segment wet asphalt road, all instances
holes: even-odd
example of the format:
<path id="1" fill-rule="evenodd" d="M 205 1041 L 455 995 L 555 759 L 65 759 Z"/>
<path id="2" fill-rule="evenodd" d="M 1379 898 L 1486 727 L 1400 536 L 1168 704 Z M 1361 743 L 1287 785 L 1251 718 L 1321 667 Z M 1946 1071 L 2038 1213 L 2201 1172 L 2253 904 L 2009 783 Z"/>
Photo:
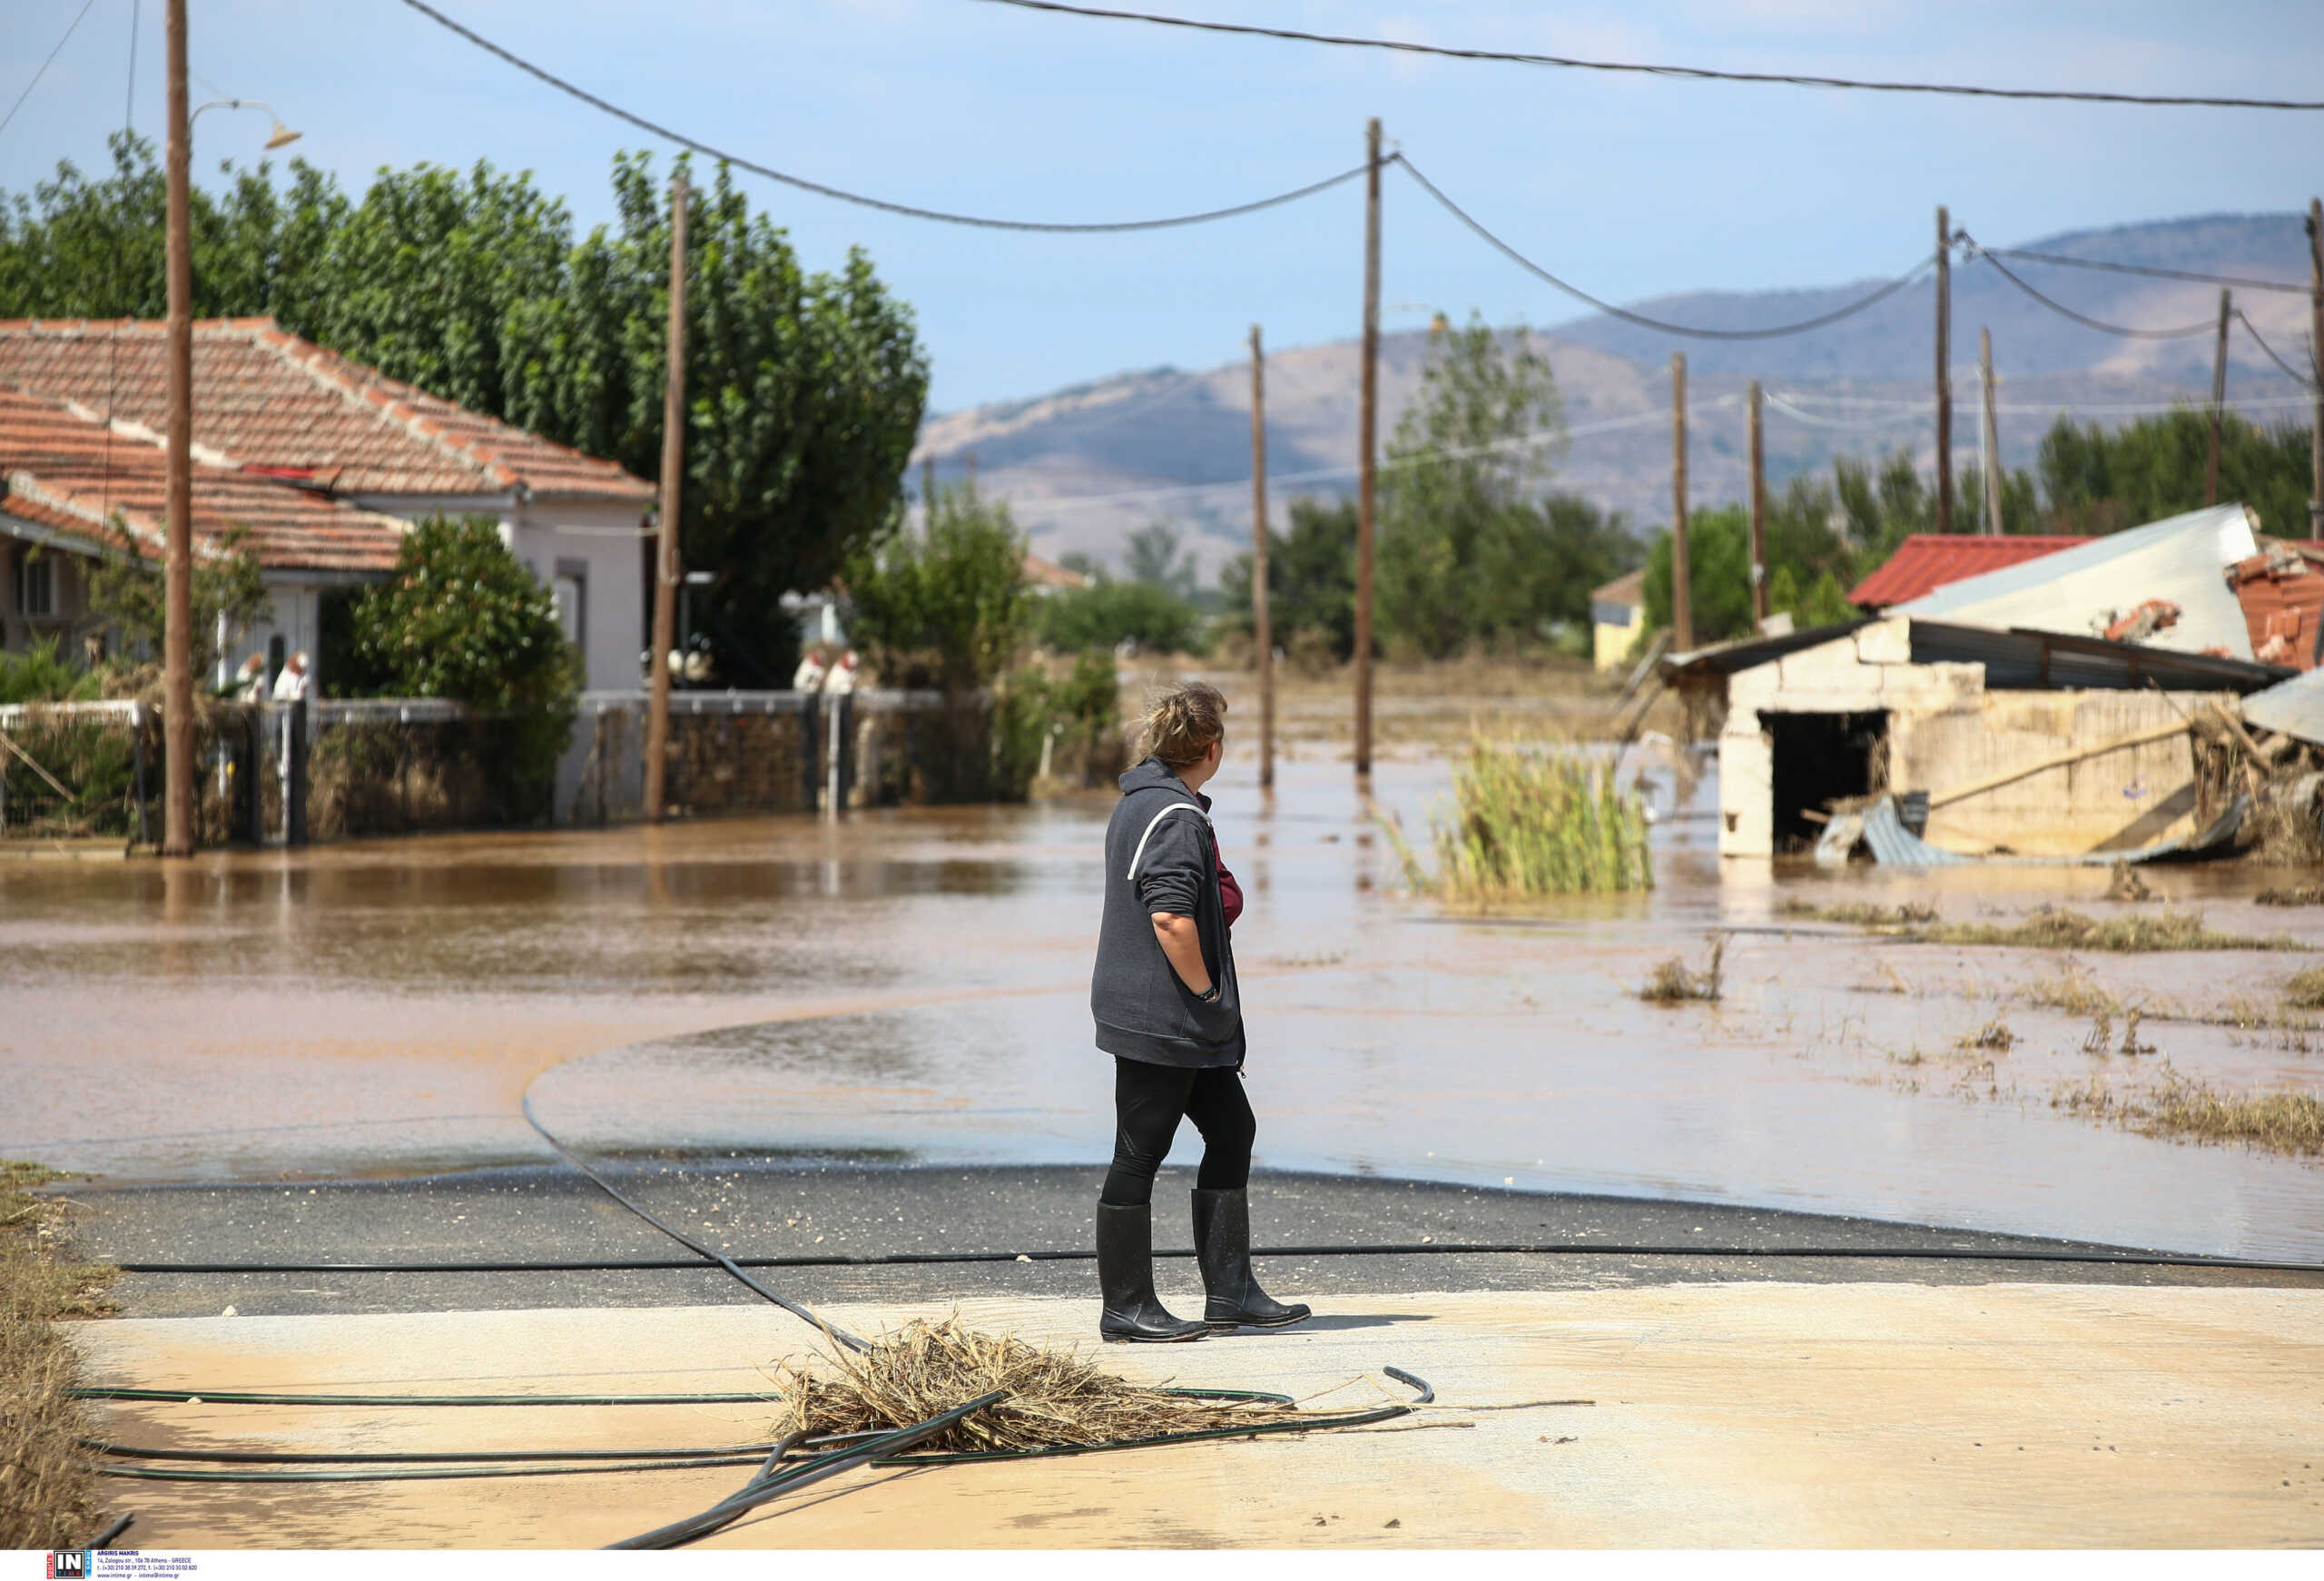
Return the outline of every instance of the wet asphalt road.
<path id="1" fill-rule="evenodd" d="M 1268 1258 L 1263 1270 L 1275 1294 L 1307 1298 L 1436 1290 L 1537 1290 L 1733 1281 L 1978 1283 L 2001 1281 L 2324 1287 L 2324 1275 L 2281 1271 L 1862 1257 L 1873 1247 L 1994 1251 L 2114 1250 L 2075 1243 L 1721 1205 L 1487 1189 L 1361 1177 L 1262 1172 L 1252 1185 L 1255 1239 L 1259 1247 L 1493 1244 L 1827 1249 L 1834 1256 L 1639 1255 L 1627 1253 L 1382 1254 Z M 526 1166 L 390 1181 L 73 1190 L 83 1254 L 114 1263 L 362 1263 L 671 1260 L 691 1255 L 570 1169 Z M 599 1164 L 625 1191 L 686 1233 L 735 1258 L 1029 1252 L 1086 1249 L 1098 1171 L 1083 1167 L 908 1168 L 691 1160 Z M 124 1273 L 112 1291 L 126 1317 L 256 1315 L 684 1305 L 759 1299 L 716 1268 L 648 1270 Z M 805 1301 L 939 1300 L 951 1296 L 1094 1294 L 1095 1270 L 1087 1260 L 753 1270 L 771 1289 Z M 1186 1248 L 1191 1171 L 1165 1170 L 1156 1195 L 1157 1248 Z M 1200 1290 L 1190 1258 L 1160 1264 L 1165 1299 Z"/>

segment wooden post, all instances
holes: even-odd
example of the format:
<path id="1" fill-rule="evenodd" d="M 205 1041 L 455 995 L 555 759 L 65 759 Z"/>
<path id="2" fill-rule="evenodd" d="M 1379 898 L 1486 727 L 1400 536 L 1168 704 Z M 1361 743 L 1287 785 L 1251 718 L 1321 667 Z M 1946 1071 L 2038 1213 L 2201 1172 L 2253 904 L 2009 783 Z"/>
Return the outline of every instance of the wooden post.
<path id="1" fill-rule="evenodd" d="M 1686 415 L 1686 363 L 1683 352 L 1674 352 L 1671 359 L 1672 395 L 1672 463 L 1673 514 L 1671 568 L 1672 652 L 1689 652 L 1694 646 L 1688 536 L 1688 453 Z"/>
<path id="2" fill-rule="evenodd" d="M 1935 530 L 1941 533 L 1953 531 L 1954 484 L 1951 450 L 1952 398 L 1949 376 L 1950 332 L 1949 215 L 1942 204 L 1936 210 L 1937 250 L 1936 253 L 1935 361 L 1936 422 L 1935 443 L 1936 499 Z"/>
<path id="3" fill-rule="evenodd" d="M 2226 382 L 2230 321 L 2231 311 L 2231 291 L 2222 287 L 2220 297 L 2211 410 L 2204 500 L 2206 508 L 2217 503 L 2222 439 L 2223 408 Z"/>
<path id="4" fill-rule="evenodd" d="M 2310 539 L 2324 538 L 2324 202 L 2311 198 L 2307 223 L 2311 256 L 2311 301 L 2310 374 L 2313 394 L 2311 440 Z"/>
<path id="5" fill-rule="evenodd" d="M 669 275 L 665 395 L 654 601 L 649 698 L 645 765 L 645 814 L 647 823 L 659 823 L 665 817 L 665 766 L 669 731 L 670 651 L 673 637 L 675 595 L 681 577 L 679 528 L 684 450 L 686 319 L 686 251 L 689 193 L 683 169 L 672 183 L 672 248 Z"/>
<path id="6" fill-rule="evenodd" d="M 1990 537 L 2003 534 L 2001 464 L 1999 460 L 1995 399 L 1995 383 L 1989 330 L 1980 326 L 1980 376 L 1982 394 L 1982 422 L 1980 438 L 1985 511 L 1984 533 Z"/>
<path id="7" fill-rule="evenodd" d="M 1359 780 L 1368 782 L 1372 771 L 1373 616 L 1380 283 L 1382 130 L 1378 117 L 1367 123 L 1367 183 L 1359 433 L 1359 486 L 1354 631 L 1354 767 Z"/>
<path id="8" fill-rule="evenodd" d="M 164 687 L 164 809 L 162 856 L 190 857 L 195 847 L 195 729 L 192 697 L 191 580 L 192 277 L 190 241 L 190 122 L 188 104 L 187 0 L 168 0 L 166 15 L 167 87 L 166 218 L 166 334 Z"/>
<path id="9" fill-rule="evenodd" d="M 1763 632 L 1769 614 L 1765 509 L 1765 485 L 1761 385 L 1756 379 L 1750 382 L 1748 389 L 1749 483 L 1749 575 L 1755 632 Z"/>
<path id="10" fill-rule="evenodd" d="M 1253 325 L 1250 334 L 1252 393 L 1253 542 L 1252 589 L 1255 639 L 1257 647 L 1257 678 L 1260 699 L 1258 785 L 1263 791 L 1273 789 L 1275 706 L 1272 667 L 1272 637 L 1269 577 L 1269 544 L 1264 395 L 1264 358 L 1260 326 Z"/>

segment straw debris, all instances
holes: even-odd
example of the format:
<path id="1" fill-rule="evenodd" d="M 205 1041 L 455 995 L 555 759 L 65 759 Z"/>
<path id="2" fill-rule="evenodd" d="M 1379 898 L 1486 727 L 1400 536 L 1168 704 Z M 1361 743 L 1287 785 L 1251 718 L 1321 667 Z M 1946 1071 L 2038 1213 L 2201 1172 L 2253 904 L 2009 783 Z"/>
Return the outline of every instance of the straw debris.
<path id="1" fill-rule="evenodd" d="M 2324 904 L 2324 882 L 2307 882 L 2285 887 L 2271 887 L 2260 890 L 2254 898 L 2257 904 L 2280 907 L 2318 905 Z"/>
<path id="2" fill-rule="evenodd" d="M 994 1390 L 1008 1390 L 1009 1399 L 970 1417 L 923 1447 L 926 1452 L 986 1452 L 1092 1445 L 1167 1434 L 1241 1428 L 1295 1418 L 1299 1412 L 1276 1404 L 1196 1398 L 1132 1383 L 1090 1366 L 1073 1349 L 1036 1347 L 1012 1335 L 994 1335 L 970 1329 L 955 1314 L 937 1323 L 918 1319 L 872 1339 L 869 1353 L 841 1352 L 781 1367 L 776 1384 L 789 1403 L 775 1433 L 847 1434 L 887 1430 L 916 1424 Z"/>
<path id="3" fill-rule="evenodd" d="M 2286 982 L 2283 996 L 2290 1004 L 2304 1008 L 2324 1008 L 2324 966 L 2313 966 L 2297 973 Z"/>
<path id="4" fill-rule="evenodd" d="M 1903 902 L 1890 907 L 1860 901 L 1823 905 L 1796 896 L 1785 898 L 1778 909 L 1781 915 L 1867 927 L 1893 927 L 1935 923 L 1941 914 L 1935 904 L 1923 902 Z"/>
<path id="5" fill-rule="evenodd" d="M 1689 1002 L 1718 1002 L 1723 992 L 1723 958 L 1727 942 L 1725 934 L 1713 935 L 1704 967 L 1699 972 L 1689 968 L 1681 956 L 1671 956 L 1658 965 L 1647 983 L 1639 991 L 1639 998 L 1649 1003 L 1669 1004 Z"/>
<path id="6" fill-rule="evenodd" d="M 2014 924 L 1965 923 L 1942 924 L 1909 929 L 1896 936 L 1909 942 L 2138 953 L 2224 950 L 2297 951 L 2309 947 L 2285 934 L 2262 936 L 2231 934 L 2209 930 L 2201 913 L 2166 911 L 2152 915 L 2125 915 L 2098 919 L 2067 908 L 2043 906 Z"/>
<path id="7" fill-rule="evenodd" d="M 34 1165 L 0 1161 L 0 1549 L 68 1549 L 84 1546 L 97 1526 L 96 1480 L 84 1465 L 74 1437 L 88 1430 L 82 1406 L 69 1395 L 75 1382 L 75 1354 L 54 1325 L 59 1318 L 91 1315 L 104 1309 L 95 1291 L 105 1271 L 72 1263 L 62 1252 L 64 1207 L 57 1201 L 31 1195 L 29 1190 L 56 1177 Z"/>

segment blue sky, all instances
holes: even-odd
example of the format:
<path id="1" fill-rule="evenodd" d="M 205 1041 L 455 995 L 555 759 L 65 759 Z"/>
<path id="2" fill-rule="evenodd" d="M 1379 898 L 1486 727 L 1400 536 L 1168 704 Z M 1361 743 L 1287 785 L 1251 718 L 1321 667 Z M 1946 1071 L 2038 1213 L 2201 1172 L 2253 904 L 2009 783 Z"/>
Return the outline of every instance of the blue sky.
<path id="1" fill-rule="evenodd" d="M 2299 208 L 2324 181 L 2324 115 L 2025 104 L 1710 84 L 1390 56 L 1025 14 L 970 0 L 440 0 L 448 14 L 611 99 L 780 169 L 909 203 L 1030 219 L 1116 219 L 1217 205 L 1300 183 L 1359 162 L 1366 115 L 1470 209 L 1554 269 L 1617 301 L 1679 289 L 1810 284 L 1894 272 L 1926 251 L 1935 203 L 1991 241 L 2186 213 Z M 1159 234 L 1071 239 L 966 231 L 880 215 L 753 180 L 812 267 L 830 265 L 858 242 L 919 314 L 940 410 L 1161 362 L 1196 367 L 1236 358 L 1254 321 L 1280 346 L 1344 337 L 1358 326 L 1362 195 L 1354 185 L 1259 217 Z M 1301 0 L 1167 0 L 1155 9 L 1379 36 L 1748 69 L 2314 98 L 2324 7 L 2299 0 L 2066 0 L 1924 5 L 1899 0 L 1659 0 L 1579 5 L 1305 3 Z M 195 100 L 229 94 L 271 100 L 306 136 L 295 150 L 358 189 L 377 166 L 427 162 L 529 168 L 587 224 L 605 217 L 610 155 L 650 140 L 513 72 L 392 0 L 191 0 Z M 64 158 L 95 167 L 124 110 L 133 0 L 100 0 L 0 140 L 0 187 L 23 191 Z M 1429 307 L 1552 324 L 1572 311 L 1445 220 L 1392 173 L 1387 193 L 1384 296 L 1392 327 L 1419 327 Z M 0 10 L 0 114 L 63 34 L 83 0 L 13 0 Z M 213 113 L 200 123 L 196 173 L 258 156 L 264 118 Z M 134 117 L 149 135 L 161 125 L 161 0 L 142 0 Z"/>

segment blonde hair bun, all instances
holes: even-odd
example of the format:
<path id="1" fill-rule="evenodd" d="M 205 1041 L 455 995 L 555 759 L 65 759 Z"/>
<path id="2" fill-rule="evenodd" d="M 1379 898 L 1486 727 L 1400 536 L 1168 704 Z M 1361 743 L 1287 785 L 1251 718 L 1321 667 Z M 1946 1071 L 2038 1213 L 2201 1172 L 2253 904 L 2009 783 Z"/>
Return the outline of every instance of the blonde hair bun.
<path id="1" fill-rule="evenodd" d="M 1136 747 L 1138 758 L 1156 757 L 1172 769 L 1182 769 L 1201 761 L 1212 746 L 1223 739 L 1226 700 L 1217 689 L 1205 682 L 1183 679 L 1158 684 L 1148 695 Z"/>

